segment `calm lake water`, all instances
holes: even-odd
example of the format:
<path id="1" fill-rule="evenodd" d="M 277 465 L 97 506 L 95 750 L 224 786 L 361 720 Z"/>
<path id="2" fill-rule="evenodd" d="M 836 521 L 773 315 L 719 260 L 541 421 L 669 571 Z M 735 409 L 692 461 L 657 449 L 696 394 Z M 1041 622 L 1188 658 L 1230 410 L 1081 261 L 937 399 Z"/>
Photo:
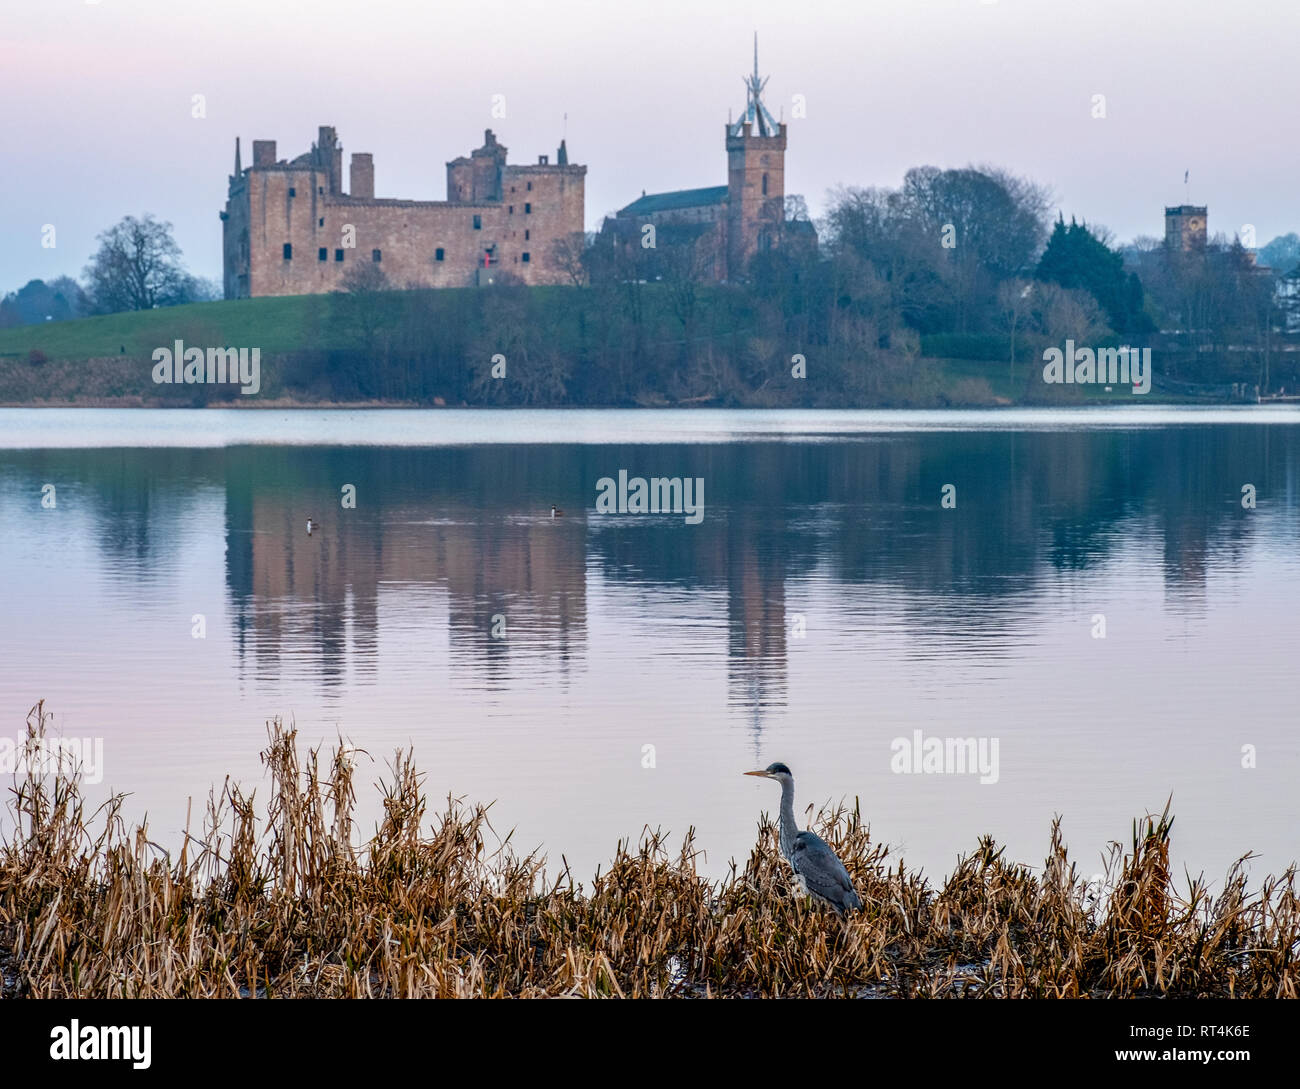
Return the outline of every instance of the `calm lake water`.
<path id="1" fill-rule="evenodd" d="M 776 810 L 776 786 L 740 774 L 779 759 L 795 771 L 798 806 L 857 796 L 876 836 L 936 876 L 989 832 L 1018 860 L 1040 865 L 1056 812 L 1082 872 L 1095 872 L 1103 847 L 1173 795 L 1177 861 L 1217 880 L 1234 857 L 1255 850 L 1254 875 L 1280 869 L 1298 856 L 1300 758 L 1300 411 L 1259 408 L 1212 411 L 1155 409 L 1008 412 L 288 411 L 0 410 L 0 735 L 19 736 L 28 707 L 44 697 L 64 735 L 104 738 L 105 790 L 125 790 L 159 842 L 177 844 L 187 808 L 229 773 L 249 786 L 264 784 L 258 757 L 268 717 L 293 719 L 306 742 L 346 737 L 372 754 L 357 780 L 364 801 L 395 747 L 413 746 L 431 795 L 495 801 L 495 826 L 587 875 L 647 824 L 679 834 L 694 825 L 711 874 L 751 850 L 759 810 Z M 705 515 L 596 513 L 598 480 L 627 475 L 702 479 Z M 996 783 L 968 774 L 901 774 L 891 768 L 892 741 L 924 737 L 999 739 Z M 1256 509 L 1242 509 L 1245 484 L 1257 489 Z M 343 486 L 355 486 L 356 508 L 341 507 Z M 940 506 L 947 484 L 956 487 L 956 508 Z"/>

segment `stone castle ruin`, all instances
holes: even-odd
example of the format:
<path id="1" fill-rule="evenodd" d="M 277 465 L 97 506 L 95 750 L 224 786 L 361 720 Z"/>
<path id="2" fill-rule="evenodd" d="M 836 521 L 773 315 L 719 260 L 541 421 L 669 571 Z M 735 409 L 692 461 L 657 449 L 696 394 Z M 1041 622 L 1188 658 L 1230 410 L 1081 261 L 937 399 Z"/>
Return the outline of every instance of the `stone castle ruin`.
<path id="1" fill-rule="evenodd" d="M 585 166 L 570 164 L 563 140 L 552 164 L 544 154 L 534 165 L 509 164 L 506 149 L 488 129 L 482 147 L 447 163 L 447 197 L 444 201 L 376 198 L 374 161 L 370 153 L 352 153 L 345 193 L 341 146 L 334 128 L 321 126 L 310 151 L 291 160 L 277 159 L 275 140 L 254 140 L 252 165 L 243 168 L 238 138 L 223 221 L 223 280 L 225 298 L 312 294 L 342 289 L 346 278 L 369 263 L 384 274 L 382 279 L 395 288 L 481 285 L 508 277 L 526 284 L 553 284 L 567 279 L 552 257 L 556 241 L 583 232 Z"/>

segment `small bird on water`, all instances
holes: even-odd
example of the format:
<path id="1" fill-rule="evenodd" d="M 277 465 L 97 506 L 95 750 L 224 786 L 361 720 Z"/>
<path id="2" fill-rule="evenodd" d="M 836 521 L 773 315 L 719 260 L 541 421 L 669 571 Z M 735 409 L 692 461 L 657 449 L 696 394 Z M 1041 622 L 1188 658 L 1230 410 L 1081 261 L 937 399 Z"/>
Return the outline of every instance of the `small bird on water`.
<path id="1" fill-rule="evenodd" d="M 779 825 L 779 842 L 782 855 L 791 865 L 801 886 L 806 893 L 828 904 L 841 915 L 848 911 L 861 909 L 862 903 L 842 862 L 825 842 L 813 832 L 799 829 L 795 819 L 793 806 L 794 782 L 790 769 L 779 761 L 762 770 L 750 771 L 746 775 L 770 778 L 780 783 L 782 792 Z"/>
<path id="2" fill-rule="evenodd" d="M 313 518 L 309 517 L 307 520 L 306 529 L 308 535 L 311 535 L 316 524 Z"/>
<path id="3" fill-rule="evenodd" d="M 560 517 L 564 515 L 564 511 L 558 508 L 554 504 L 551 507 L 551 517 L 553 518 Z"/>

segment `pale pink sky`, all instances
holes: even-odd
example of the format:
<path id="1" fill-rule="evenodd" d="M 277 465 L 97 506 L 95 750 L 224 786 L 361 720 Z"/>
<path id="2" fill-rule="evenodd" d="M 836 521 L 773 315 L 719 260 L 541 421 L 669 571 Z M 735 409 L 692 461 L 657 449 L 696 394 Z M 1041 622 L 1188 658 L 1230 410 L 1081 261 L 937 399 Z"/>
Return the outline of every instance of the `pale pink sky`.
<path id="1" fill-rule="evenodd" d="M 1253 223 L 1260 243 L 1300 226 L 1300 160 L 1295 133 L 1300 74 L 1294 61 L 1300 10 L 1293 0 L 878 0 L 871 2 L 661 0 L 635 5 L 587 0 L 504 0 L 461 6 L 408 0 L 100 0 L 0 0 L 0 293 L 33 278 L 80 272 L 99 232 L 125 214 L 149 211 L 172 222 L 189 266 L 200 275 L 220 277 L 220 221 L 235 135 L 243 136 L 246 164 L 253 138 L 276 138 L 281 158 L 307 151 L 319 123 L 336 125 L 345 152 L 373 152 L 378 196 L 443 199 L 446 161 L 482 143 L 482 129 L 492 126 L 517 162 L 555 151 L 566 115 L 570 160 L 587 164 L 588 226 L 642 192 L 725 183 L 722 124 L 741 105 L 755 29 L 773 114 L 805 95 L 808 117 L 790 122 L 786 191 L 804 193 L 818 215 L 833 185 L 896 185 L 910 165 L 993 162 L 1051 185 L 1063 210 L 1109 227 L 1119 238 L 1161 233 L 1162 205 L 1185 200 L 1209 204 L 1211 230 L 1232 233 Z M 1107 119 L 1091 118 L 1092 95 L 1106 95 Z M 57 248 L 41 248 L 41 228 L 56 225 Z M 190 116 L 194 94 L 206 95 L 206 118 Z M 494 94 L 506 95 L 506 118 L 490 116 Z"/>

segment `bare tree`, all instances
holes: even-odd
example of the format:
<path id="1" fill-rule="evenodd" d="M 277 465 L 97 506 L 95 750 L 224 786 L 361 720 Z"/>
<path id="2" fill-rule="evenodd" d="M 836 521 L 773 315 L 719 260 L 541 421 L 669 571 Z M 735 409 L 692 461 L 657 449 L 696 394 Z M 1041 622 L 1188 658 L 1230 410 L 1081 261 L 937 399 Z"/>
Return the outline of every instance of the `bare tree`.
<path id="1" fill-rule="evenodd" d="M 157 221 L 150 213 L 139 218 L 128 216 L 98 236 L 99 247 L 84 271 L 88 293 L 96 310 L 106 313 L 148 309 L 190 301 L 194 280 L 185 273 L 180 261 L 180 251 L 173 237 L 171 223 Z"/>
<path id="2" fill-rule="evenodd" d="M 1093 344 L 1111 333 L 1102 309 L 1090 293 L 1081 289 L 1067 289 L 1050 282 L 1037 283 L 1031 295 L 1033 314 L 1042 333 L 1052 344 L 1063 344 L 1067 338 L 1084 345 Z"/>
<path id="3" fill-rule="evenodd" d="M 587 255 L 587 236 L 582 232 L 574 232 L 563 236 L 552 243 L 550 257 L 552 262 L 574 286 L 581 286 L 588 282 Z"/>
<path id="4" fill-rule="evenodd" d="M 340 339 L 352 340 L 368 351 L 374 351 L 379 345 L 379 332 L 394 321 L 398 308 L 393 299 L 391 284 L 382 269 L 374 262 L 358 262 L 342 278 L 342 291 L 333 294 L 330 309 L 335 330 L 341 335 Z"/>
<path id="5" fill-rule="evenodd" d="M 354 295 L 361 295 L 369 293 L 386 291 L 392 289 L 388 278 L 378 263 L 369 262 L 358 262 L 348 269 L 341 281 L 343 290 Z"/>
<path id="6" fill-rule="evenodd" d="M 1034 281 L 1014 278 L 999 284 L 998 299 L 999 312 L 1010 336 L 1009 367 L 1009 387 L 1014 389 L 1016 353 L 1016 336 L 1033 307 Z"/>

